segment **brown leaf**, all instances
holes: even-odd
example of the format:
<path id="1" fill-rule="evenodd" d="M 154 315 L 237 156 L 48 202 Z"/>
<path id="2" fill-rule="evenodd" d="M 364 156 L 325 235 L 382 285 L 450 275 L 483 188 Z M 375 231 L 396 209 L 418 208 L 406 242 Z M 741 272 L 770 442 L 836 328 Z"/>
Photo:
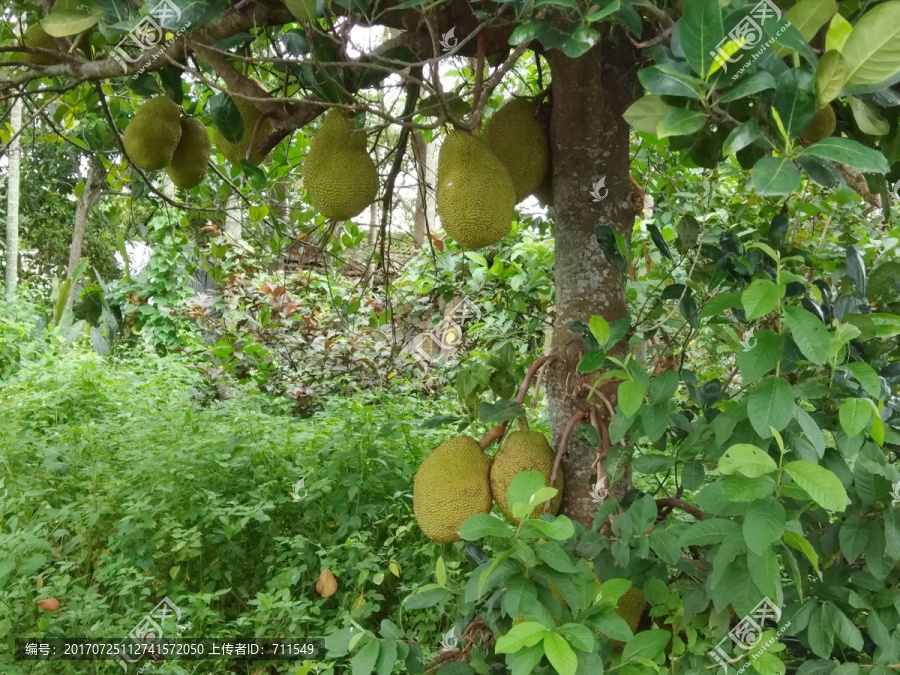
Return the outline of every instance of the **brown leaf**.
<path id="1" fill-rule="evenodd" d="M 336 593 L 338 586 L 336 579 L 328 567 L 320 574 L 315 587 L 320 596 L 326 598 L 330 597 Z"/>
<path id="2" fill-rule="evenodd" d="M 60 607 L 60 603 L 58 599 L 53 597 L 49 598 L 45 598 L 38 601 L 39 607 L 45 611 L 53 612 L 58 610 Z"/>

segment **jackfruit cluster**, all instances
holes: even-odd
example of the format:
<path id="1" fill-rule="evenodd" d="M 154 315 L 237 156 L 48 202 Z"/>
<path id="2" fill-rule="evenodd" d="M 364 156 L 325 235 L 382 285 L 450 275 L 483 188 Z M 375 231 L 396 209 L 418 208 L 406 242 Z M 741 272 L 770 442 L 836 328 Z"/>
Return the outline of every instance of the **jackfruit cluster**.
<path id="1" fill-rule="evenodd" d="M 326 218 L 337 220 L 347 220 L 356 216 L 374 201 L 378 188 L 378 176 L 376 167 L 366 148 L 366 134 L 364 130 L 354 128 L 352 119 L 347 113 L 333 108 L 327 112 L 320 128 L 313 139 L 303 165 L 303 182 L 313 207 Z"/>
<path id="2" fill-rule="evenodd" d="M 181 137 L 170 163 L 165 170 L 177 188 L 190 189 L 200 184 L 204 179 L 207 172 L 208 162 L 211 152 L 211 145 L 207 129 L 198 119 L 182 117 L 180 121 L 181 129 Z"/>
<path id="3" fill-rule="evenodd" d="M 413 490 L 413 510 L 418 524 L 427 537 L 436 543 L 448 543 L 460 540 L 459 529 L 470 516 L 480 513 L 489 513 L 491 509 L 491 495 L 489 478 L 490 460 L 474 439 L 465 435 L 443 442 L 425 458 L 415 474 Z"/>
<path id="4" fill-rule="evenodd" d="M 531 99 L 515 98 L 503 105 L 490 119 L 484 129 L 483 138 L 485 144 L 506 167 L 515 189 L 516 203 L 541 189 L 547 176 L 550 164 L 549 149 L 549 138 L 545 126 L 536 116 L 537 107 Z"/>
<path id="5" fill-rule="evenodd" d="M 450 133 L 443 143 L 439 154 L 436 197 L 437 208 L 444 230 L 465 249 L 472 250 L 496 244 L 508 233 L 514 214 L 516 199 L 515 187 L 505 166 L 480 138 L 468 132 L 456 130 Z"/>
<path id="6" fill-rule="evenodd" d="M 55 39 L 46 32 L 38 21 L 27 27 L 23 34 L 22 39 L 24 46 L 32 48 L 39 48 L 58 51 Z M 60 63 L 60 59 L 50 55 L 31 53 L 24 53 L 22 60 L 39 65 L 52 65 Z"/>
<path id="7" fill-rule="evenodd" d="M 814 116 L 801 133 L 801 138 L 809 144 L 815 143 L 831 136 L 836 127 L 836 117 L 833 107 L 829 104 L 818 110 Z"/>
<path id="8" fill-rule="evenodd" d="M 512 513 L 508 500 L 509 486 L 518 473 L 528 471 L 538 471 L 544 476 L 545 484 L 549 484 L 555 456 L 544 435 L 535 431 L 515 431 L 510 433 L 492 460 L 490 474 L 491 491 L 494 499 L 502 513 L 511 521 L 517 522 Z M 558 492 L 550 504 L 550 514 L 555 515 L 558 511 L 561 502 L 563 486 L 563 474 L 559 470 L 554 485 Z M 531 518 L 539 518 L 544 512 L 544 504 L 540 503 L 530 515 Z"/>
<path id="9" fill-rule="evenodd" d="M 262 112 L 248 100 L 240 97 L 232 99 L 243 121 L 243 132 L 239 141 L 233 142 L 228 139 L 216 128 L 213 135 L 216 149 L 226 157 L 231 164 L 240 164 L 241 160 L 246 159 L 253 165 L 258 165 L 265 159 L 265 155 L 259 149 L 259 142 L 275 131 L 273 122 L 267 119 L 261 122 Z M 259 87 L 261 97 L 267 94 L 261 82 L 253 81 Z"/>
<path id="10" fill-rule="evenodd" d="M 123 136 L 125 150 L 131 162 L 142 169 L 148 171 L 162 169 L 170 164 L 182 135 L 179 106 L 166 96 L 160 96 L 144 102 L 139 108 L 125 130 Z"/>

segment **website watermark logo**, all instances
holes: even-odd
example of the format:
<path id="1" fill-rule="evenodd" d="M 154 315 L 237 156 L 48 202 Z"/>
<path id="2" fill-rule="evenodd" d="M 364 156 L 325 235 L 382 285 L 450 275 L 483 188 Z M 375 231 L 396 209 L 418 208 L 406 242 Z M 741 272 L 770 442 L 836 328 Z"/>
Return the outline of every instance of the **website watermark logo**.
<path id="1" fill-rule="evenodd" d="M 895 504 L 900 503 L 900 480 L 892 487 L 891 495 Z M 0 482 L 0 485 L 2 485 L 2 482 Z"/>
<path id="2" fill-rule="evenodd" d="M 411 341 L 411 350 L 418 360 L 431 363 L 441 356 L 445 356 L 456 351 L 462 339 L 464 325 L 468 322 L 477 321 L 481 318 L 481 313 L 477 306 L 467 298 L 463 298 L 457 303 L 436 328 L 418 335 Z"/>
<path id="3" fill-rule="evenodd" d="M 898 202 L 900 202 L 900 180 L 898 180 L 893 186 L 892 191 L 894 195 Z"/>
<path id="4" fill-rule="evenodd" d="M 8 491 L 5 487 L 5 477 L 0 478 L 0 501 L 4 500 L 8 496 Z"/>
<path id="5" fill-rule="evenodd" d="M 160 0 L 116 46 L 113 50 L 113 56 L 127 73 L 130 65 L 136 64 L 148 51 L 156 49 L 156 57 L 147 60 L 134 76 L 140 75 L 157 60 L 166 49 L 191 26 L 190 20 L 182 24 L 183 17 L 181 9 L 170 0 Z M 179 31 L 170 39 L 165 41 L 166 30 L 164 25 L 180 25 Z"/>
<path id="6" fill-rule="evenodd" d="M 757 340 L 754 335 L 754 329 L 751 327 L 745 334 L 743 339 L 739 342 L 744 352 L 748 352 L 754 349 L 757 344 Z"/>
<path id="7" fill-rule="evenodd" d="M 305 488 L 305 478 L 300 478 L 293 486 L 290 492 L 293 502 L 300 502 L 308 496 L 308 489 Z"/>
<path id="8" fill-rule="evenodd" d="M 608 188 L 605 187 L 606 175 L 604 175 L 595 183 L 594 183 L 590 192 L 594 202 L 600 202 L 608 196 Z"/>
<path id="9" fill-rule="evenodd" d="M 152 654 L 152 650 L 135 649 L 129 652 L 128 645 L 137 642 L 150 642 L 157 641 L 162 638 L 166 620 L 174 614 L 176 624 L 181 618 L 181 610 L 168 597 L 164 597 L 149 614 L 145 616 L 119 644 L 122 648 L 116 653 L 123 653 L 123 659 L 115 660 L 123 669 L 127 673 L 130 664 L 138 663 L 145 655 Z"/>
<path id="10" fill-rule="evenodd" d="M 718 44 L 715 50 L 709 52 L 715 63 L 710 67 L 709 77 L 720 68 L 727 73 L 728 63 L 734 64 L 740 62 L 745 56 L 741 51 L 759 48 L 742 66 L 739 70 L 732 75 L 732 80 L 737 79 L 753 62 L 757 60 L 774 41 L 779 36 L 791 25 L 791 21 L 786 22 L 773 37 L 763 43 L 764 27 L 770 20 L 776 24 L 782 20 L 782 10 L 771 0 L 761 0 Z"/>
<path id="11" fill-rule="evenodd" d="M 756 660 L 768 651 L 775 642 L 792 623 L 788 622 L 779 628 L 776 635 L 763 642 L 763 636 L 766 629 L 766 623 L 771 621 L 772 627 L 776 626 L 781 617 L 781 610 L 773 601 L 766 597 L 731 630 L 708 654 L 728 673 L 728 664 L 735 664 L 745 658 L 749 657 L 749 661 L 736 671 L 740 675 Z M 729 655 L 722 646 L 730 638 L 737 648 L 736 656 Z"/>
<path id="12" fill-rule="evenodd" d="M 443 52 L 448 52 L 458 45 L 458 40 L 455 36 L 455 26 L 450 28 L 447 32 L 442 35 L 440 42 Z"/>

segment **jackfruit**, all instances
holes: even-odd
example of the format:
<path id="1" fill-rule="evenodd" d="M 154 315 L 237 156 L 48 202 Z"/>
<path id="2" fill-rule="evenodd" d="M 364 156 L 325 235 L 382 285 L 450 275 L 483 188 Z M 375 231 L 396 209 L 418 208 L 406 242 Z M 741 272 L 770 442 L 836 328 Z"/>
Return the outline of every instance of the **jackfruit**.
<path id="1" fill-rule="evenodd" d="M 465 249 L 471 250 L 496 244 L 508 233 L 514 214 L 515 202 L 515 189 L 508 172 L 503 164 L 486 146 L 480 139 L 471 134 L 461 131 L 452 131 L 443 143 L 439 156 L 436 199 L 437 207 L 444 230 Z"/>
<path id="2" fill-rule="evenodd" d="M 182 117 L 180 122 L 182 131 L 180 139 L 170 164 L 166 169 L 168 175 L 177 188 L 187 189 L 194 187 L 202 182 L 207 172 L 207 164 L 211 151 L 211 143 L 205 126 L 198 119 Z"/>
<path id="3" fill-rule="evenodd" d="M 124 131 L 123 138 L 125 150 L 131 162 L 146 171 L 161 169 L 170 164 L 181 137 L 182 131 L 179 106 L 166 96 L 160 96 L 149 100 L 141 105 Z"/>
<path id="4" fill-rule="evenodd" d="M 337 109 L 331 109 L 326 114 L 322 124 L 312 141 L 303 164 L 303 183 L 308 192 L 310 203 L 323 216 L 336 220 L 347 220 L 359 214 L 374 201 L 378 188 L 378 176 L 375 163 L 366 151 L 366 131 L 353 128 L 352 119 L 345 113 Z"/>
<path id="5" fill-rule="evenodd" d="M 540 189 L 548 172 L 550 164 L 549 149 L 549 138 L 545 126 L 535 117 L 536 105 L 529 99 L 515 98 L 504 105 L 491 117 L 486 126 L 482 137 L 484 142 L 506 167 L 515 188 L 515 197 L 517 202 Z"/>
<path id="6" fill-rule="evenodd" d="M 646 600 L 642 592 L 639 588 L 632 586 L 626 593 L 619 598 L 617 607 L 613 612 L 624 619 L 633 633 L 637 632 L 638 626 L 647 606 Z M 618 649 L 623 648 L 625 643 L 617 640 L 610 640 L 612 646 Z"/>
<path id="7" fill-rule="evenodd" d="M 828 105 L 818 110 L 814 116 L 801 133 L 801 138 L 809 144 L 815 143 L 831 136 L 836 127 L 836 119 L 834 110 L 831 105 Z"/>
<path id="8" fill-rule="evenodd" d="M 550 478 L 555 456 L 543 434 L 533 431 L 515 431 L 510 433 L 493 459 L 490 472 L 490 481 L 493 498 L 504 515 L 512 521 L 516 522 L 508 502 L 508 491 L 513 478 L 519 473 L 525 471 L 537 471 L 543 474 L 546 485 Z M 559 491 L 550 504 L 550 513 L 555 515 L 558 511 L 561 501 L 563 486 L 563 475 L 559 470 L 554 486 Z M 538 518 L 544 513 L 544 504 L 540 503 L 529 517 Z"/>
<path id="9" fill-rule="evenodd" d="M 259 143 L 276 130 L 272 121 L 268 119 L 260 123 L 262 112 L 249 100 L 238 97 L 231 98 L 243 119 L 243 133 L 241 139 L 235 143 L 225 138 L 218 129 L 214 130 L 213 138 L 216 149 L 226 157 L 231 164 L 240 164 L 241 160 L 246 159 L 253 165 L 258 165 L 265 159 L 265 155 L 259 151 Z M 260 90 L 260 97 L 264 97 L 267 92 L 261 83 L 254 81 Z M 254 141 L 251 149 L 251 141 Z"/>
<path id="10" fill-rule="evenodd" d="M 443 442 L 425 458 L 415 474 L 413 492 L 413 504 L 414 514 L 421 529 L 428 538 L 437 543 L 448 543 L 460 540 L 459 529 L 470 516 L 479 513 L 489 514 L 491 507 L 491 496 L 489 478 L 490 460 L 474 439 L 465 435 Z"/>
<path id="11" fill-rule="evenodd" d="M 40 48 L 58 51 L 55 39 L 46 32 L 38 21 L 26 28 L 23 34 L 22 39 L 24 46 L 34 48 Z M 33 53 L 24 53 L 22 60 L 39 65 L 52 65 L 60 63 L 60 59 L 49 55 Z"/>

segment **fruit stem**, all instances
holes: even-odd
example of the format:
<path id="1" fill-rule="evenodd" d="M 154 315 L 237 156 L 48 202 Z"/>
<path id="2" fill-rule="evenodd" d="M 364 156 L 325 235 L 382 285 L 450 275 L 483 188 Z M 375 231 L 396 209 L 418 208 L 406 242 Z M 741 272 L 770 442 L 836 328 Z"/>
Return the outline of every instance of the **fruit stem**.
<path id="1" fill-rule="evenodd" d="M 483 450 L 490 446 L 495 441 L 502 437 L 506 430 L 507 422 L 504 422 L 495 426 L 488 431 L 479 442 L 479 447 Z"/>

